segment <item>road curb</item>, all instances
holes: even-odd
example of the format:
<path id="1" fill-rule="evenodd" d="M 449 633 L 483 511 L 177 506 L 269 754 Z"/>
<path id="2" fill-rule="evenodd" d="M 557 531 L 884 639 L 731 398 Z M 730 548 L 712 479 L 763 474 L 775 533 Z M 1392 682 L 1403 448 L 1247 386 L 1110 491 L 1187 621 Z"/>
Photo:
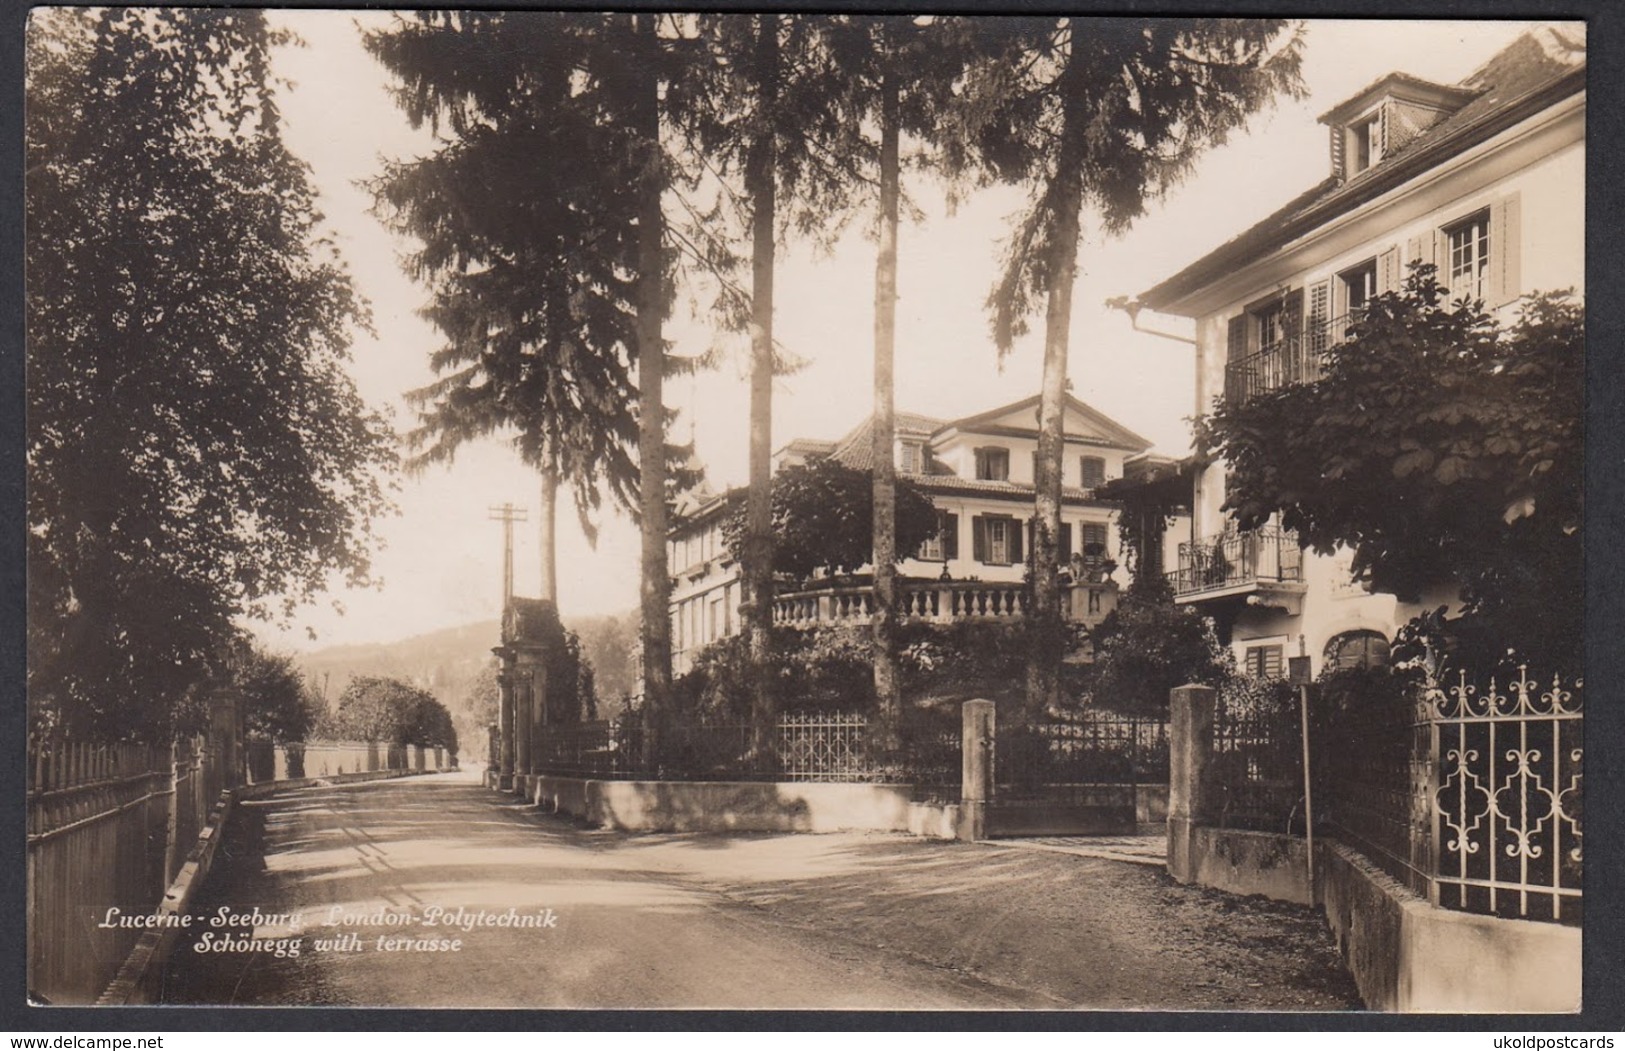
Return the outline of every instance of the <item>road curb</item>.
<path id="1" fill-rule="evenodd" d="M 119 969 L 118 973 L 96 1001 L 96 1006 L 142 1006 L 156 1003 L 160 992 L 162 974 L 182 927 L 173 924 L 176 917 L 185 916 L 210 870 L 229 821 L 239 801 L 264 798 L 279 791 L 338 784 L 385 780 L 442 773 L 447 771 L 390 770 L 275 781 L 224 790 L 213 807 L 186 860 L 155 911 L 160 925 L 144 932 Z"/>

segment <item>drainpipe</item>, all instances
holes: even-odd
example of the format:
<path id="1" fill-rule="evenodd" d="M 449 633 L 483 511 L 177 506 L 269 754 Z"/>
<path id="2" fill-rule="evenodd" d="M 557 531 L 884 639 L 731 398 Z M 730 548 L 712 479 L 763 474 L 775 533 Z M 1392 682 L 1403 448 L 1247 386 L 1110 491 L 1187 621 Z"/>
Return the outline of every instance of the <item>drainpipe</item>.
<path id="1" fill-rule="evenodd" d="M 1120 309 L 1129 315 L 1132 329 L 1136 332 L 1184 343 L 1196 348 L 1197 354 L 1196 365 L 1199 375 L 1203 365 L 1201 345 L 1197 339 L 1158 330 L 1140 327 L 1137 320 L 1144 307 L 1137 299 L 1124 296 L 1109 298 L 1105 305 L 1110 309 Z M 1203 487 L 1203 482 L 1200 469 L 1194 477 L 1189 532 L 1189 538 L 1193 555 L 1198 537 L 1198 523 L 1200 499 Z M 1200 416 L 1203 408 L 1199 390 L 1196 395 L 1195 415 Z"/>

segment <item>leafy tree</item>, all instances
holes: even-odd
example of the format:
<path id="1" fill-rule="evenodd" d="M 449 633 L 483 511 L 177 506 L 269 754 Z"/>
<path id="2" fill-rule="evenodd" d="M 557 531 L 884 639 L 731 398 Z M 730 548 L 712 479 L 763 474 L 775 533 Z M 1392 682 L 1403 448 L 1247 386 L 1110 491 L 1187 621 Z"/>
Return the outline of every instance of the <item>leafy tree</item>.
<path id="1" fill-rule="evenodd" d="M 1459 617 L 1430 616 L 1407 635 L 1456 647 L 1458 659 L 1486 668 L 1513 651 L 1542 669 L 1570 673 L 1579 667 L 1583 617 L 1581 555 L 1584 376 L 1583 308 L 1565 294 L 1534 295 L 1508 328 L 1474 302 L 1447 302 L 1429 267 L 1417 267 L 1402 291 L 1375 297 L 1342 342 L 1329 349 L 1318 381 L 1266 391 L 1239 403 L 1217 402 L 1198 439 L 1230 465 L 1226 506 L 1242 529 L 1257 526 L 1274 514 L 1307 545 L 1322 554 L 1351 549 L 1355 579 L 1410 602 L 1441 586 L 1459 590 Z"/>
<path id="2" fill-rule="evenodd" d="M 314 727 L 321 711 L 321 701 L 311 691 L 290 655 L 271 653 L 244 640 L 237 648 L 230 665 L 230 686 L 237 694 L 241 708 L 246 736 L 282 743 L 303 742 Z"/>
<path id="3" fill-rule="evenodd" d="M 989 299 L 996 347 L 1003 355 L 1024 332 L 1041 296 L 1045 302 L 1044 362 L 1040 398 L 1035 508 L 1033 637 L 1028 675 L 1028 712 L 1039 712 L 1058 701 L 1058 665 L 1064 639 L 1058 571 L 1064 411 L 1071 313 L 1084 206 L 1091 207 L 1102 235 L 1120 234 L 1154 201 L 1189 173 L 1196 158 L 1281 92 L 1299 94 L 1301 37 L 1277 19 L 1101 19 L 1035 18 L 999 20 L 1000 47 L 968 71 L 953 115 L 949 164 L 1027 186 L 1030 201 L 1014 223 L 1000 278 Z"/>
<path id="4" fill-rule="evenodd" d="M 1231 662 L 1226 651 L 1219 643 L 1211 624 L 1192 607 L 1176 605 L 1166 581 L 1154 576 L 1147 585 L 1138 583 L 1125 593 L 1119 606 L 1090 633 L 1095 651 L 1090 692 L 1095 705 L 1118 711 L 1154 715 L 1166 714 L 1170 690 L 1191 683 L 1216 684 L 1226 676 Z"/>
<path id="5" fill-rule="evenodd" d="M 330 734 L 348 739 L 384 742 L 398 745 L 441 746 L 455 751 L 457 740 L 450 714 L 429 692 L 398 679 L 377 677 L 359 677 L 351 680 L 341 695 L 329 726 L 323 728 Z"/>
<path id="6" fill-rule="evenodd" d="M 331 244 L 321 237 L 306 167 L 284 145 L 270 68 L 271 49 L 290 42 L 249 9 L 40 9 L 29 21 L 26 149 L 28 390 L 28 691 L 33 717 L 89 736 L 167 735 L 179 700 L 208 677 L 210 657 L 235 636 L 234 618 L 285 616 L 342 572 L 351 584 L 367 583 L 371 519 L 389 507 L 379 478 L 393 463 L 389 430 L 361 401 L 344 369 L 352 327 L 366 320 Z"/>
<path id="7" fill-rule="evenodd" d="M 821 569 L 853 573 L 872 559 L 873 482 L 871 473 L 853 468 L 826 456 L 807 463 L 786 467 L 773 477 L 772 526 L 774 541 L 774 570 L 803 580 Z M 938 528 L 937 512 L 929 497 L 907 479 L 897 479 L 893 545 L 894 558 L 905 557 L 934 535 Z M 723 525 L 725 539 L 737 559 L 748 541 L 746 509 L 737 499 Z"/>

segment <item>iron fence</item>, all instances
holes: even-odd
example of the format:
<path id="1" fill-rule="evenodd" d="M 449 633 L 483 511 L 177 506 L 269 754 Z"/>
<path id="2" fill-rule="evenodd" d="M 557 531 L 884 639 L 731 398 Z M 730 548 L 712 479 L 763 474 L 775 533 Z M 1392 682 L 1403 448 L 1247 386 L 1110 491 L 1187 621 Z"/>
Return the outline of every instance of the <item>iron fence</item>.
<path id="1" fill-rule="evenodd" d="M 767 752 L 756 750 L 752 723 L 703 716 L 671 721 L 660 729 L 653 747 L 641 712 L 633 711 L 616 720 L 547 727 L 537 748 L 534 773 L 602 780 L 765 780 L 843 782 L 948 783 L 950 765 L 953 785 L 958 785 L 958 737 L 904 726 L 902 747 L 898 755 L 886 756 L 873 747 L 869 717 L 852 713 L 794 712 L 781 714 Z"/>
<path id="2" fill-rule="evenodd" d="M 1287 832 L 1302 823 L 1302 764 L 1300 719 L 1293 690 L 1280 681 L 1236 679 L 1226 683 L 1219 689 L 1214 723 L 1213 750 L 1204 771 L 1207 812 L 1203 818 L 1220 826 L 1262 831 Z"/>
<path id="3" fill-rule="evenodd" d="M 1415 687 L 1385 703 L 1356 705 L 1335 714 L 1318 763 L 1326 772 L 1316 779 L 1332 831 L 1401 883 L 1442 907 L 1490 915 L 1578 924 L 1582 916 L 1583 683 L 1554 677 L 1542 683 L 1520 666 L 1509 681 L 1491 678 L 1481 688 L 1464 670 L 1447 686 Z"/>
<path id="4" fill-rule="evenodd" d="M 1274 528 L 1262 528 L 1243 532 L 1232 531 L 1179 544 L 1179 567 L 1167 574 L 1177 596 L 1191 595 L 1249 584 L 1295 584 L 1303 581 L 1302 551 L 1296 532 Z"/>
<path id="5" fill-rule="evenodd" d="M 1163 720 L 1087 709 L 1068 718 L 1027 725 L 1013 724 L 996 730 L 996 796 L 1001 803 L 1033 802 L 1088 801 L 1097 797 L 1100 786 L 1132 786 L 1144 784 L 1167 784 L 1169 773 L 1168 724 Z"/>

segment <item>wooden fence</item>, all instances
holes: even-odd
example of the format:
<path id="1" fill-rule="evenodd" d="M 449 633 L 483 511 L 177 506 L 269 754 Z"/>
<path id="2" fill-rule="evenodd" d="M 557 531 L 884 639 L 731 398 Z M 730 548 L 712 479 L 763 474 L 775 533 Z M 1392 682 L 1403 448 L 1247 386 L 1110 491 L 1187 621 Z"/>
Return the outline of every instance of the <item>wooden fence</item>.
<path id="1" fill-rule="evenodd" d="M 182 865 L 224 780 L 217 755 L 198 737 L 164 747 L 132 743 L 100 745 L 58 740 L 33 743 L 29 753 L 27 823 L 28 980 L 31 996 L 50 1003 L 92 1003 L 112 977 L 143 931 L 117 925 L 117 917 L 149 915 Z"/>
<path id="2" fill-rule="evenodd" d="M 120 916 L 137 921 L 153 914 L 187 859 L 223 790 L 240 779 L 228 772 L 228 750 L 203 735 L 181 738 L 168 747 L 131 743 L 99 745 L 57 739 L 31 741 L 28 750 L 27 845 L 28 990 L 35 1001 L 57 1004 L 93 1003 L 111 981 L 145 929 L 119 925 Z M 249 741 L 242 752 L 248 783 L 382 771 L 444 769 L 456 763 L 443 749 L 361 742 L 322 742 L 285 746 Z"/>

